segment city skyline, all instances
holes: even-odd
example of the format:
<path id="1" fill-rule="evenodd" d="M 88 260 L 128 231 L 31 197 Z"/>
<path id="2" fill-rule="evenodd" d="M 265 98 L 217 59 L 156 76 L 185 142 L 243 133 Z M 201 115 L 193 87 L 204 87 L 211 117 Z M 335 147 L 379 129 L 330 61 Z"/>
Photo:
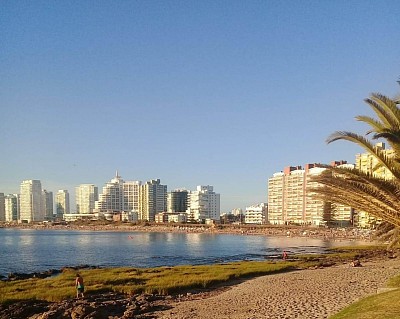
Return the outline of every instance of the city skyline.
<path id="1" fill-rule="evenodd" d="M 353 164 L 355 154 L 364 151 L 350 143 L 340 142 L 327 146 L 324 141 L 333 131 L 342 130 L 364 132 L 363 126 L 354 120 L 354 116 L 369 113 L 363 101 L 371 92 L 380 92 L 392 97 L 400 92 L 398 84 L 400 60 L 398 36 L 400 7 L 396 1 L 383 0 L 378 3 L 358 1 L 312 2 L 274 1 L 256 2 L 215 1 L 192 2 L 156 1 L 146 2 L 99 1 L 95 4 L 76 1 L 66 3 L 30 2 L 5 2 L 0 13 L 0 31 L 2 35 L 0 94 L 0 108 L 3 120 L 0 126 L 2 156 L 0 160 L 0 191 L 6 194 L 18 192 L 20 181 L 40 179 L 43 187 L 54 192 L 65 188 L 72 194 L 77 185 L 89 182 L 101 188 L 117 168 L 127 180 L 147 180 L 157 177 L 167 184 L 169 190 L 180 188 L 195 189 L 197 185 L 213 185 L 221 195 L 221 212 L 267 201 L 267 179 L 283 167 L 300 163 L 328 163 L 334 160 L 345 160 Z"/>

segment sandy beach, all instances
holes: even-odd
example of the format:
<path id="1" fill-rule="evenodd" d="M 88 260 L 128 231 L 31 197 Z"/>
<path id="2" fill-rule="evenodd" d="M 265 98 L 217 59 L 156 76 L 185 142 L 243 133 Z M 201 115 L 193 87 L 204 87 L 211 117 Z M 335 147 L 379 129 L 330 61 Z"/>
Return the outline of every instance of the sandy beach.
<path id="1" fill-rule="evenodd" d="M 389 278 L 400 273 L 400 258 L 363 262 L 363 267 L 351 267 L 348 263 L 326 268 L 312 269 L 259 277 L 202 297 L 193 300 L 175 301 L 170 304 L 171 309 L 160 311 L 155 313 L 156 318 L 169 319 L 231 318 L 242 319 L 269 318 L 290 319 L 295 318 L 314 319 L 327 318 L 354 302 L 369 295 L 377 293 L 378 288 L 383 288 Z"/>

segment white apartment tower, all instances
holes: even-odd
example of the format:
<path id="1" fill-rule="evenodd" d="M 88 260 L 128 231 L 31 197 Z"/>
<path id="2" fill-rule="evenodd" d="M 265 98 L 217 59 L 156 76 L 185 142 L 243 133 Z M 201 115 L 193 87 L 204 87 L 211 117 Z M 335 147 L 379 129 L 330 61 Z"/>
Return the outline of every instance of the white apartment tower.
<path id="1" fill-rule="evenodd" d="M 123 184 L 123 190 L 124 204 L 123 211 L 128 212 L 139 212 L 139 208 L 140 190 L 141 182 L 139 181 L 125 181 Z"/>
<path id="2" fill-rule="evenodd" d="M 155 221 L 155 216 L 157 213 L 166 212 L 167 208 L 167 185 L 161 185 L 159 178 L 155 180 L 151 180 L 140 186 L 140 200 L 139 215 L 139 219 L 144 220 L 151 221 Z"/>
<path id="3" fill-rule="evenodd" d="M 196 191 L 191 191 L 189 195 L 188 214 L 189 220 L 196 221 L 204 222 L 206 219 L 217 220 L 219 221 L 220 217 L 220 194 L 215 193 L 212 186 L 206 185 L 208 186 L 197 186 Z"/>
<path id="4" fill-rule="evenodd" d="M 95 202 L 98 198 L 98 189 L 95 185 L 91 184 L 82 184 L 76 187 L 76 205 L 77 213 L 80 214 L 88 214 L 93 213 L 93 211 L 95 207 Z"/>
<path id="5" fill-rule="evenodd" d="M 66 214 L 70 214 L 70 203 L 69 194 L 68 190 L 58 190 L 57 194 L 56 195 L 56 218 L 60 220 L 63 219 L 63 215 Z"/>
<path id="6" fill-rule="evenodd" d="M 10 194 L 6 196 L 5 197 L 5 221 L 8 222 L 14 222 L 18 220 L 19 218 L 19 195 L 17 194 Z"/>
<path id="7" fill-rule="evenodd" d="M 0 193 L 0 221 L 4 221 L 6 220 L 5 211 L 5 198 L 4 193 Z"/>
<path id="8" fill-rule="evenodd" d="M 123 185 L 124 181 L 122 179 L 119 175 L 117 170 L 115 177 L 109 182 L 104 186 L 101 194 L 99 194 L 99 198 L 95 205 L 95 210 L 98 212 L 107 212 L 111 213 L 116 212 L 122 212 L 124 208 L 124 192 Z"/>
<path id="9" fill-rule="evenodd" d="M 43 221 L 45 217 L 45 212 L 42 208 L 42 193 L 41 184 L 40 180 L 26 180 L 21 183 L 20 190 L 20 222 L 24 222 L 28 223 L 36 221 Z"/>

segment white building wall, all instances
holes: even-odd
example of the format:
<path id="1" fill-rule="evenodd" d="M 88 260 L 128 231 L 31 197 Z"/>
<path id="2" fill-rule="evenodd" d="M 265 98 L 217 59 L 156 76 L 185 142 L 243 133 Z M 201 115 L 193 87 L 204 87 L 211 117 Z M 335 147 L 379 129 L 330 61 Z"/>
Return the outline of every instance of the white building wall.
<path id="1" fill-rule="evenodd" d="M 206 185 L 208 186 L 197 186 L 196 191 L 190 192 L 189 197 L 189 203 L 188 212 L 189 218 L 198 221 L 204 221 L 207 219 L 218 220 L 219 222 L 220 216 L 220 194 L 215 193 L 212 186 Z"/>
<path id="2" fill-rule="evenodd" d="M 6 220 L 5 211 L 5 198 L 4 193 L 0 193 L 0 221 L 4 221 Z"/>
<path id="3" fill-rule="evenodd" d="M 18 204 L 19 199 L 19 195 L 17 194 L 10 194 L 6 196 L 5 197 L 5 220 L 6 222 L 10 222 L 17 221 L 19 218 L 19 202 Z"/>
<path id="4" fill-rule="evenodd" d="M 69 194 L 67 190 L 58 190 L 57 194 L 56 195 L 56 217 L 59 219 L 63 219 L 63 215 L 66 214 L 70 214 L 70 205 Z"/>
<path id="5" fill-rule="evenodd" d="M 23 222 L 43 221 L 45 216 L 45 212 L 42 208 L 42 195 L 41 182 L 38 180 L 26 180 L 21 183 L 20 192 L 20 221 Z"/>
<path id="6" fill-rule="evenodd" d="M 284 174 L 283 172 L 279 172 L 272 175 L 274 176 L 268 180 L 268 219 L 271 224 L 284 224 L 283 213 L 283 194 L 285 182 Z"/>
<path id="7" fill-rule="evenodd" d="M 95 201 L 97 200 L 98 194 L 98 189 L 95 185 L 91 184 L 82 184 L 77 187 L 76 188 L 76 204 L 77 214 L 89 214 L 93 213 L 95 206 Z"/>
<path id="8" fill-rule="evenodd" d="M 267 204 L 263 203 L 261 203 L 261 204 L 249 206 L 250 207 L 246 207 L 245 216 L 245 223 L 248 224 L 266 224 L 267 222 Z"/>
<path id="9" fill-rule="evenodd" d="M 139 218 L 142 220 L 153 221 L 155 220 L 155 216 L 157 213 L 166 212 L 167 208 L 167 185 L 161 185 L 160 178 L 155 180 L 151 180 L 140 186 Z"/>
<path id="10" fill-rule="evenodd" d="M 315 198 L 316 193 L 308 190 L 308 189 L 313 188 L 317 188 L 322 186 L 321 184 L 311 181 L 312 177 L 319 175 L 327 169 L 319 167 L 314 167 L 309 169 L 308 173 L 305 180 L 307 189 L 305 199 L 305 221 L 310 224 L 314 226 L 324 225 L 324 209 L 325 205 L 324 201 Z"/>
<path id="11" fill-rule="evenodd" d="M 117 171 L 115 177 L 103 187 L 102 192 L 99 196 L 99 199 L 95 203 L 95 211 L 104 213 L 107 212 L 120 212 L 124 210 L 124 190 L 123 185 L 124 181 L 122 180 Z"/>
<path id="12" fill-rule="evenodd" d="M 124 199 L 124 208 L 123 210 L 127 212 L 133 211 L 137 212 L 139 211 L 139 207 L 140 189 L 141 181 L 126 181 L 123 183 Z"/>

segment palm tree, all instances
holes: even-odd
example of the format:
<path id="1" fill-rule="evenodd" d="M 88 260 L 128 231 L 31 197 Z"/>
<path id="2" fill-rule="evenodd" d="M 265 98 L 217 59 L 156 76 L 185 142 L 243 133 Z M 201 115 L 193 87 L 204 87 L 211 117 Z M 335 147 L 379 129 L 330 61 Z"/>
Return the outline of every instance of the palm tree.
<path id="1" fill-rule="evenodd" d="M 324 200 L 350 206 L 357 210 L 365 212 L 382 220 L 381 233 L 383 239 L 387 240 L 389 235 L 392 244 L 398 241 L 400 226 L 400 114 L 399 101 L 376 93 L 364 100 L 375 112 L 377 119 L 366 116 L 357 116 L 356 119 L 369 125 L 370 129 L 366 132 L 366 136 L 371 135 L 371 140 L 385 140 L 392 150 L 389 157 L 381 148 L 376 147 L 367 137 L 347 131 L 338 131 L 329 136 L 327 140 L 328 144 L 338 140 L 346 140 L 357 144 L 363 148 L 376 159 L 377 163 L 373 170 L 383 167 L 391 173 L 393 178 L 387 180 L 377 177 L 372 173 L 366 173 L 356 169 L 326 166 L 326 170 L 320 175 L 312 178 L 323 187 L 314 188 L 317 197 Z"/>

